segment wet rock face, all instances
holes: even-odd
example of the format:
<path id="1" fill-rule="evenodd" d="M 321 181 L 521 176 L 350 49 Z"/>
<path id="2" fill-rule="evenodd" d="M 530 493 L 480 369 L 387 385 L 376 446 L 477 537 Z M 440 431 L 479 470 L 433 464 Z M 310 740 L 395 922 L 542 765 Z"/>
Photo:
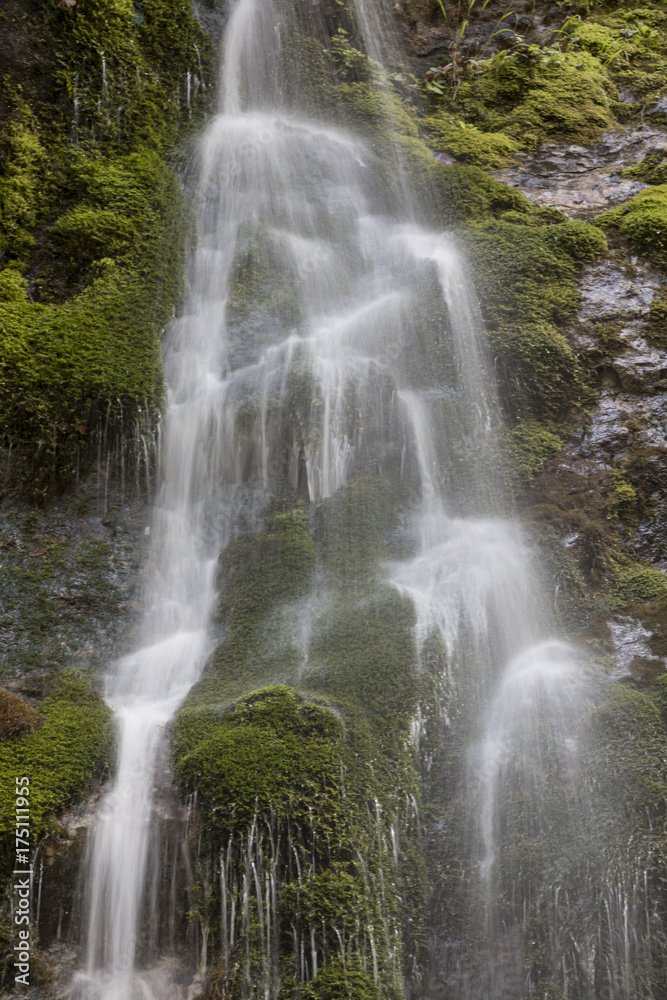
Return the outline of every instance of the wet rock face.
<path id="1" fill-rule="evenodd" d="M 622 548 L 662 569 L 667 565 L 667 323 L 660 307 L 667 291 L 667 275 L 630 252 L 620 240 L 605 258 L 584 268 L 579 284 L 581 299 L 578 315 L 564 332 L 598 385 L 598 398 L 561 452 L 534 484 L 533 497 L 547 505 L 561 493 L 578 498 L 578 518 L 587 524 L 583 533 L 567 528 L 567 517 L 559 525 L 565 532 L 565 547 L 581 561 L 587 533 L 597 535 L 596 546 L 602 547 L 604 534 L 617 531 L 608 504 L 614 470 L 622 470 L 641 498 L 635 523 L 628 525 Z M 610 132 L 591 147 L 546 143 L 533 154 L 519 154 L 520 165 L 497 172 L 495 176 L 521 191 L 536 204 L 558 208 L 570 217 L 588 219 L 633 197 L 646 184 L 622 176 L 622 170 L 652 154 L 667 153 L 667 132 L 654 124 Z"/>
<path id="2" fill-rule="evenodd" d="M 150 513 L 146 498 L 131 488 L 122 489 L 118 482 L 104 480 L 104 466 L 78 483 L 76 493 L 65 494 L 38 508 L 7 491 L 0 500 L 0 684 L 37 707 L 43 701 L 59 671 L 68 666 L 97 675 L 105 661 L 123 649 L 132 640 L 131 631 L 138 603 L 140 581 L 138 571 L 147 536 Z"/>
<path id="3" fill-rule="evenodd" d="M 665 277 L 636 258 L 623 261 L 606 260 L 587 268 L 581 279 L 582 302 L 577 324 L 572 333 L 573 344 L 583 355 L 589 355 L 603 377 L 603 396 L 608 399 L 614 382 L 625 393 L 652 397 L 647 409 L 656 412 L 657 420 L 650 421 L 640 439 L 646 443 L 664 445 L 664 401 L 657 394 L 667 389 L 667 353 L 660 343 L 664 336 L 651 321 L 651 306 L 654 300 L 667 286 Z M 640 410 L 647 411 L 646 399 L 635 401 Z"/>
<path id="4" fill-rule="evenodd" d="M 563 143 L 545 143 L 532 154 L 518 153 L 519 164 L 497 172 L 495 176 L 501 181 L 519 189 L 536 204 L 559 208 L 574 218 L 591 218 L 630 199 L 646 186 L 642 181 L 622 177 L 621 172 L 627 167 L 654 153 L 667 153 L 667 134 L 657 126 L 642 125 L 628 130 L 607 133 L 600 142 L 587 147 Z"/>
<path id="5" fill-rule="evenodd" d="M 584 273 L 580 285 L 582 300 L 577 322 L 570 332 L 574 346 L 595 367 L 601 387 L 599 400 L 589 413 L 586 428 L 569 450 L 573 462 L 597 465 L 600 470 L 623 467 L 644 498 L 644 514 L 631 543 L 636 554 L 662 567 L 667 556 L 665 537 L 667 520 L 667 337 L 651 320 L 651 304 L 667 285 L 665 276 L 636 258 L 622 259 L 615 258 L 590 266 Z"/>

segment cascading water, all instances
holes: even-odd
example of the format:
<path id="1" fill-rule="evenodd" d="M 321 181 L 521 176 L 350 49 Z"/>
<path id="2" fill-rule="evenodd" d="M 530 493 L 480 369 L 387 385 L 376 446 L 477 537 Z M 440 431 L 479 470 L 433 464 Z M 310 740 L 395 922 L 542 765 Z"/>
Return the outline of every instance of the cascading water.
<path id="1" fill-rule="evenodd" d="M 457 718 L 469 741 L 456 781 L 472 876 L 467 905 L 482 972 L 456 980 L 445 956 L 441 972 L 453 997 L 523 997 L 522 975 L 509 976 L 504 953 L 519 954 L 528 931 L 529 889 L 507 901 L 511 808 L 526 812 L 513 833 L 543 838 L 554 817 L 540 807 L 549 773 L 576 799 L 579 745 L 595 687 L 569 646 L 543 642 L 545 615 L 526 543 L 518 527 L 502 517 L 502 475 L 497 462 L 499 419 L 474 300 L 453 242 L 416 224 L 398 160 L 395 178 L 352 133 L 300 111 L 301 97 L 289 64 L 289 17 L 263 0 L 240 0 L 227 22 L 223 47 L 220 109 L 201 141 L 199 172 L 199 244 L 191 268 L 191 290 L 182 315 L 169 330 L 164 354 L 170 402 L 162 436 L 161 481 L 151 533 L 142 646 L 117 664 L 105 688 L 120 730 L 117 774 L 93 835 L 89 849 L 86 958 L 74 984 L 77 997 L 115 1000 L 177 995 L 180 988 L 136 967 L 144 913 L 155 776 L 164 729 L 201 672 L 214 643 L 208 629 L 215 598 L 217 552 L 236 535 L 260 527 L 272 488 L 282 478 L 304 499 L 320 501 L 363 472 L 411 484 L 414 516 L 404 533 L 411 555 L 384 568 L 393 586 L 413 600 L 417 612 L 416 645 L 423 657 L 436 640 L 445 664 L 447 692 L 442 724 Z M 240 927 L 250 926 L 250 893 L 256 893 L 265 972 L 256 994 L 275 998 L 281 985 L 275 960 L 277 855 L 272 836 L 262 884 L 262 836 L 254 823 L 245 851 L 238 912 L 232 894 L 231 841 L 220 867 L 223 957 L 226 962 Z M 293 945 L 302 981 L 318 972 L 318 953 L 312 926 L 309 946 Z M 374 11 L 360 7 L 358 15 L 369 53 L 382 56 Z M 305 652 L 317 620 L 316 592 L 296 625 Z M 376 927 L 365 931 L 377 982 Z M 392 824 L 390 850 L 398 864 L 398 834 Z M 629 984 L 629 959 L 614 981 Z M 434 363 L 423 346 L 427 340 L 438 345 Z M 619 918 L 609 915 L 610 936 L 618 935 Z M 377 837 L 382 841 L 380 808 L 377 804 Z M 344 968 L 347 956 L 336 928 Z M 387 950 L 394 948 L 386 921 Z"/>

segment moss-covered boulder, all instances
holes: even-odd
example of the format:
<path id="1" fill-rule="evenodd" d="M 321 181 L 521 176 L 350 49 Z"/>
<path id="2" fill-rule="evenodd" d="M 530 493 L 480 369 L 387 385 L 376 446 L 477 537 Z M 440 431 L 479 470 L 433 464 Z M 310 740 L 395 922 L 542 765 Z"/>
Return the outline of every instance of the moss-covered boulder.
<path id="1" fill-rule="evenodd" d="M 198 862 L 224 888 L 198 900 L 200 920 L 221 934 L 223 972 L 219 975 L 233 991 L 230 968 L 239 962 L 247 982 L 280 982 L 283 995 L 328 996 L 348 982 L 387 998 L 400 994 L 420 945 L 423 864 L 416 835 L 418 785 L 409 734 L 418 694 L 411 603 L 389 587 L 378 585 L 379 560 L 388 553 L 386 538 L 400 502 L 389 483 L 364 477 L 347 484 L 319 506 L 314 533 L 299 509 L 273 515 L 263 532 L 236 540 L 222 554 L 221 614 L 228 632 L 211 659 L 209 671 L 192 690 L 176 720 L 172 740 L 176 779 L 183 794 L 196 794 L 207 842 Z M 257 907 L 261 905 L 265 923 L 244 916 L 243 884 Z M 270 872 L 272 895 L 266 896 L 262 879 L 255 880 L 254 872 Z M 319 578 L 317 608 L 307 602 L 306 591 Z M 276 936 L 272 960 L 267 937 L 270 923 Z"/>
<path id="2" fill-rule="evenodd" d="M 0 745 L 0 766 L 4 775 L 29 778 L 30 783 L 30 826 L 33 843 L 48 831 L 54 811 L 67 805 L 81 795 L 109 765 L 112 746 L 111 711 L 98 694 L 72 672 L 65 672 L 59 679 L 53 692 L 39 708 L 39 724 L 34 731 L 16 735 Z M 0 793 L 0 837 L 5 838 L 13 837 L 15 818 L 14 783 L 6 780 Z M 7 851 L 9 841 L 4 840 Z"/>

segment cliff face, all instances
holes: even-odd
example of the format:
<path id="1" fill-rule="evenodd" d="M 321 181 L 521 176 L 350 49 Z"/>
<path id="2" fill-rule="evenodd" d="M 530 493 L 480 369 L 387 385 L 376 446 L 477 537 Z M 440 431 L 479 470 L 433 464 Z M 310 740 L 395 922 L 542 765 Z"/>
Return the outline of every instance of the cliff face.
<path id="1" fill-rule="evenodd" d="M 667 587 L 665 576 L 667 304 L 667 183 L 665 123 L 666 15 L 659 3 L 460 3 L 401 0 L 388 50 L 406 53 L 379 85 L 347 7 L 298 8 L 294 64 L 312 80 L 303 104 L 358 133 L 374 149 L 374 168 L 390 182 L 397 148 L 415 187 L 430 190 L 425 215 L 434 228 L 452 228 L 467 259 L 480 301 L 507 429 L 500 445 L 510 495 L 531 535 L 560 634 L 577 642 L 613 681 L 594 707 L 587 761 L 569 782 L 560 773 L 539 792 L 549 816 L 548 838 L 519 823 L 521 797 L 507 804 L 505 892 L 534 904 L 531 927 L 519 927 L 509 906 L 497 995 L 561 998 L 564 979 L 553 958 L 561 949 L 571 996 L 619 997 L 609 978 L 617 943 L 600 936 L 607 889 L 619 909 L 608 926 L 622 927 L 623 906 L 638 922 L 650 904 L 651 941 L 633 945 L 647 997 L 664 990 L 664 921 Z M 178 305 L 193 227 L 178 173 L 215 90 L 212 45 L 186 2 L 99 0 L 42 4 L 14 0 L 5 7 L 0 56 L 6 67 L 0 109 L 0 339 L 5 660 L 1 682 L 10 691 L 0 733 L 2 767 L 28 760 L 37 784 L 49 781 L 35 833 L 48 833 L 53 812 L 76 800 L 110 765 L 106 709 L 95 692 L 104 659 L 129 645 L 162 391 L 159 336 Z M 397 527 L 410 509 L 415 484 L 396 485 L 371 466 L 316 506 L 278 470 L 263 521 L 220 553 L 219 645 L 176 720 L 172 740 L 175 779 L 182 796 L 196 796 L 192 887 L 187 908 L 210 964 L 205 997 L 247 995 L 248 983 L 282 997 L 396 996 L 468 996 L 464 970 L 484 966 L 471 910 L 474 878 L 460 777 L 470 723 L 444 679 L 450 653 L 435 642 L 417 662 L 412 603 L 386 584 L 381 565 L 401 555 Z M 227 318 L 251 342 L 257 309 L 289 327 L 299 306 L 264 247 L 249 245 L 235 267 Z M 316 584 L 328 597 L 307 648 L 307 678 L 287 620 Z M 307 425 L 307 371 L 285 406 L 285 428 Z M 415 380 L 452 377 L 435 335 Z M 574 840 L 561 817 L 584 795 L 595 809 Z M 248 439 L 257 430 L 258 413 L 248 406 L 242 415 Z M 569 900 L 567 915 L 551 913 L 554 888 Z M 78 758 L 58 752 L 63 740 L 79 746 Z M 577 948 L 552 941 L 554 929 Z"/>

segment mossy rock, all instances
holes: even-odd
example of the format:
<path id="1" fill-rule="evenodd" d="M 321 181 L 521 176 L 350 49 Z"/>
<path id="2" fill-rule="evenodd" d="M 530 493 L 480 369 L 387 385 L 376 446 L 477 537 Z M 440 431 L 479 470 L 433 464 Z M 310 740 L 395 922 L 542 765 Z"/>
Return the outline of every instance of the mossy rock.
<path id="1" fill-rule="evenodd" d="M 0 379 L 0 432 L 4 446 L 13 446 L 35 497 L 62 486 L 97 455 L 97 417 L 104 412 L 105 449 L 131 446 L 130 426 L 135 418 L 156 422 L 162 399 L 159 338 L 183 292 L 186 247 L 192 228 L 176 173 L 166 160 L 207 108 L 215 60 L 212 46 L 186 0 L 144 0 L 140 10 L 128 0 L 88 0 L 75 6 L 50 5 L 41 12 L 43 23 L 7 15 L 30 54 L 34 34 L 34 62 L 46 76 L 39 81 L 11 58 L 8 63 L 5 123 L 1 129 L 0 213 L 2 224 L 0 291 L 0 334 L 4 363 Z M 188 72 L 193 83 L 188 105 L 184 87 Z"/>
<path id="2" fill-rule="evenodd" d="M 431 127 L 434 144 L 447 150 L 455 157 L 460 160 L 488 170 L 499 169 L 513 162 L 514 154 L 520 149 L 520 145 L 516 140 L 501 132 L 484 132 L 472 124 L 442 114 L 430 118 L 427 123 Z"/>
<path id="3" fill-rule="evenodd" d="M 397 135 L 418 138 L 419 134 L 417 124 L 395 92 L 387 88 L 382 88 L 369 82 L 341 83 L 336 89 L 336 96 L 341 102 L 341 121 L 344 127 L 354 129 L 368 142 L 378 141 L 385 145 L 391 145 Z"/>
<path id="4" fill-rule="evenodd" d="M 490 351 L 499 380 L 503 402 L 512 420 L 553 419 L 562 416 L 572 404 L 583 404 L 592 399 L 584 371 L 571 347 L 557 328 L 575 313 L 579 298 L 575 277 L 581 266 L 597 258 L 606 248 L 606 242 L 592 225 L 571 221 L 546 226 L 520 225 L 500 219 L 486 222 L 461 231 L 456 236 L 470 263 L 487 325 Z"/>
<path id="5" fill-rule="evenodd" d="M 264 844 L 274 857 L 280 940 L 281 996 L 340 987 L 335 967 L 341 935 L 349 972 L 359 969 L 359 986 L 371 983 L 375 995 L 394 996 L 392 984 L 401 976 L 402 950 L 389 945 L 379 930 L 373 942 L 379 974 L 368 979 L 369 927 L 391 927 L 392 942 L 401 934 L 406 954 L 414 955 L 423 912 L 423 864 L 408 795 L 419 795 L 409 733 L 417 701 L 418 684 L 413 636 L 414 612 L 410 602 L 388 586 L 378 586 L 379 563 L 388 550 L 383 528 L 394 523 L 401 499 L 387 482 L 361 476 L 320 504 L 313 538 L 301 509 L 272 513 L 264 531 L 233 542 L 222 555 L 222 611 L 228 629 L 201 681 L 193 687 L 174 723 L 172 741 L 176 781 L 183 795 L 196 792 L 207 848 L 215 858 L 225 848 L 228 899 L 251 873 L 247 844 Z M 293 937 L 312 925 L 319 973 L 306 987 L 292 979 L 299 952 Z M 253 958 L 262 930 L 252 924 L 242 931 L 250 943 L 249 977 L 262 976 L 261 967 Z M 313 580 L 322 593 L 317 614 L 308 607 L 305 628 L 300 623 L 305 592 Z M 211 926 L 219 927 L 220 893 L 202 901 Z M 390 822 L 403 844 L 398 868 L 391 847 Z M 347 577 L 343 569 L 348 559 L 357 565 Z M 321 562 L 313 578 L 315 552 Z"/>
<path id="6" fill-rule="evenodd" d="M 563 438 L 556 430 L 532 420 L 518 422 L 509 435 L 509 446 L 512 465 L 518 478 L 518 484 L 523 487 L 542 470 L 547 461 L 558 453 L 563 445 Z"/>
<path id="7" fill-rule="evenodd" d="M 521 143 L 524 148 L 531 148 L 548 137 L 574 140 L 579 143 L 595 141 L 603 132 L 617 124 L 610 110 L 609 97 L 615 96 L 616 92 L 599 61 L 586 53 L 568 53 L 557 57 L 561 65 L 552 72 L 546 70 L 541 85 L 529 90 L 522 101 L 506 117 L 506 131 Z"/>
<path id="8" fill-rule="evenodd" d="M 658 152 L 654 153 L 649 153 L 642 161 L 622 170 L 622 176 L 628 178 L 641 180 L 650 185 L 663 185 L 667 184 L 667 160 L 663 152 Z"/>
<path id="9" fill-rule="evenodd" d="M 633 248 L 663 269 L 667 269 L 667 184 L 661 184 L 641 192 L 627 204 L 604 213 L 596 218 L 596 224 L 602 228 L 615 228 L 629 241 Z"/>
<path id="10" fill-rule="evenodd" d="M 0 272 L 0 304 L 5 303 L 26 303 L 28 299 L 27 284 L 20 267 L 15 264 L 3 268 Z"/>
<path id="11" fill-rule="evenodd" d="M 455 101 L 451 92 L 446 92 L 445 97 L 467 123 L 493 136 L 505 135 L 516 149 L 533 149 L 546 139 L 591 142 L 616 123 L 610 108 L 610 100 L 616 97 L 616 88 L 601 61 L 589 52 L 572 52 L 557 48 L 547 49 L 524 45 L 512 50 L 503 50 L 490 58 L 472 63 L 469 71 L 463 68 L 463 79 L 457 87 Z"/>
<path id="12" fill-rule="evenodd" d="M 414 610 L 409 599 L 386 586 L 354 605 L 343 601 L 329 613 L 324 615 L 311 644 L 309 658 L 318 670 L 306 680 L 307 689 L 324 694 L 335 704 L 358 719 L 364 733 L 368 732 L 375 745 L 374 757 L 380 749 L 392 756 L 401 746 L 400 733 L 408 729 L 416 705 L 418 690 L 414 647 L 411 630 L 415 622 Z"/>
<path id="13" fill-rule="evenodd" d="M 619 601 L 625 604 L 646 603 L 663 596 L 667 591 L 667 576 L 659 571 L 647 566 L 636 563 L 629 563 L 626 565 L 619 567 L 615 575 L 615 591 Z"/>
<path id="14" fill-rule="evenodd" d="M 292 600 L 306 591 L 315 562 L 315 551 L 306 515 L 301 507 L 291 511 L 274 515 L 270 520 L 264 532 L 242 536 L 226 548 L 221 555 L 220 570 L 222 583 L 217 612 L 234 636 L 247 638 L 252 631 L 261 624 L 263 617 L 279 602 Z"/>
<path id="15" fill-rule="evenodd" d="M 17 301 L 0 304 L 0 416 L 5 443 L 32 443 L 41 464 L 51 457 L 46 474 L 50 476 L 55 455 L 66 452 L 70 465 L 63 462 L 59 473 L 65 478 L 76 465 L 76 450 L 91 439 L 81 436 L 95 427 L 95 413 L 114 407 L 114 417 L 118 417 L 118 401 L 129 417 L 143 407 L 154 413 L 161 402 L 163 388 L 158 333 L 154 305 L 139 277 L 116 268 L 111 261 L 89 287 L 72 301 L 60 307 Z"/>
<path id="16" fill-rule="evenodd" d="M 6 256 L 8 252 L 21 261 L 28 256 L 34 245 L 32 231 L 42 216 L 46 205 L 43 177 L 47 162 L 47 153 L 38 133 L 34 117 L 26 107 L 21 105 L 20 116 L 8 123 L 2 136 L 6 159 L 0 180 L 0 222 L 2 229 L 0 256 Z"/>
<path id="17" fill-rule="evenodd" d="M 667 746 L 667 735 L 657 706 L 649 695 L 622 684 L 611 683 L 605 699 L 595 712 L 592 721 L 591 771 L 593 780 L 598 783 L 597 794 L 604 798 L 605 809 L 611 812 L 619 811 L 619 818 L 631 819 L 635 810 L 643 810 L 645 815 L 664 815 L 667 792 L 665 769 Z"/>
<path id="18" fill-rule="evenodd" d="M 262 814 L 272 813 L 278 818 L 288 813 L 292 822 L 303 820 L 311 809 L 317 812 L 326 798 L 332 823 L 340 794 L 341 754 L 344 732 L 340 719 L 326 708 L 309 703 L 288 688 L 279 686 L 259 690 L 222 715 L 206 739 L 201 739 L 189 752 L 177 742 L 177 781 L 184 792 L 196 790 L 206 810 L 217 813 L 217 825 L 232 829 L 237 825 L 246 828 L 256 811 Z"/>
<path id="19" fill-rule="evenodd" d="M 31 836 L 36 839 L 48 831 L 54 811 L 76 801 L 108 765 L 112 746 L 111 711 L 99 694 L 70 671 L 66 671 L 59 678 L 53 693 L 39 709 L 40 725 L 34 732 L 14 738 L 0 746 L 0 768 L 6 776 L 27 776 L 30 780 L 30 814 Z M 14 784 L 6 781 L 0 791 L 0 837 L 12 835 L 14 823 Z"/>
<path id="20" fill-rule="evenodd" d="M 356 1000 L 383 1000 L 395 1000 L 396 995 L 392 996 L 378 987 L 369 973 L 363 970 L 358 961 L 343 965 L 342 960 L 337 959 L 328 965 L 313 981 L 309 983 L 300 991 L 300 995 L 306 1000 L 342 1000 L 347 997 Z"/>
<path id="21" fill-rule="evenodd" d="M 640 496 L 623 469 L 613 469 L 611 473 L 611 481 L 610 500 L 613 513 L 628 526 L 631 527 L 635 525 L 642 510 Z"/>
<path id="22" fill-rule="evenodd" d="M 585 400 L 584 376 L 574 352 L 561 333 L 551 323 L 524 323 L 520 325 L 503 324 L 496 330 L 489 332 L 489 344 L 494 356 L 497 371 L 502 381 L 503 397 L 512 416 L 523 418 L 533 417 L 551 419 L 562 417 L 573 404 Z M 552 447 L 555 442 L 543 433 L 540 441 L 544 447 L 550 439 Z"/>
<path id="23" fill-rule="evenodd" d="M 403 486 L 379 477 L 360 476 L 344 484 L 330 497 L 323 500 L 317 511 L 315 521 L 315 534 L 326 570 L 346 587 L 362 586 L 375 577 L 379 560 L 389 556 L 388 537 L 397 524 L 399 511 L 406 492 Z"/>

